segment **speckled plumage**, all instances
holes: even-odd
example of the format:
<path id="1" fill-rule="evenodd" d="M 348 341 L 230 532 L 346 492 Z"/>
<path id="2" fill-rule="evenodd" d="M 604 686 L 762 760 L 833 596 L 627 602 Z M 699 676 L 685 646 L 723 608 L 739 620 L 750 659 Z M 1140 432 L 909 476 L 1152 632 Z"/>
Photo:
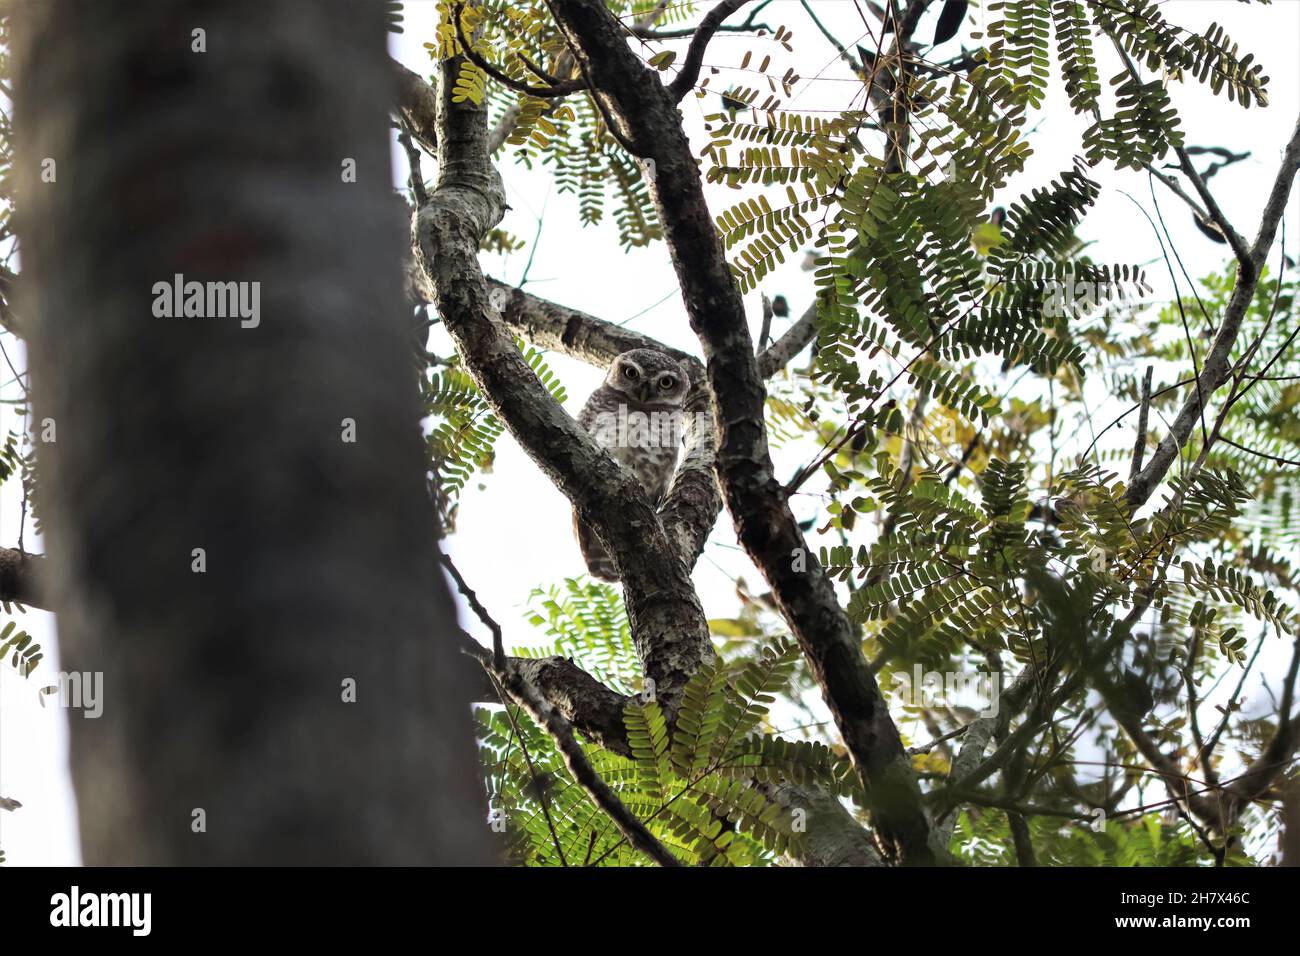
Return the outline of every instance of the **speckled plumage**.
<path id="1" fill-rule="evenodd" d="M 652 349 L 635 349 L 619 354 L 610 368 L 604 383 L 590 396 L 576 420 L 618 462 L 630 470 L 640 482 L 653 505 L 658 505 L 667 491 L 676 468 L 681 437 L 681 411 L 689 386 L 688 373 L 673 357 Z M 613 563 L 591 529 L 579 521 L 575 512 L 575 534 L 591 575 L 606 580 L 618 580 Z"/>

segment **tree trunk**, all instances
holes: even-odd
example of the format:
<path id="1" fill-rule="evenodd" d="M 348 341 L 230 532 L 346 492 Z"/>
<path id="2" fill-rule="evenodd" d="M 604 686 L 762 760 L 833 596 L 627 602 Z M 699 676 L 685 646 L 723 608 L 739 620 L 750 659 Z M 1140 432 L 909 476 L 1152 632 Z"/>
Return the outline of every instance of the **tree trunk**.
<path id="1" fill-rule="evenodd" d="M 400 268 L 406 236 L 392 192 L 386 121 L 390 92 L 381 4 L 340 0 L 222 2 L 45 0 L 14 6 L 18 208 L 40 474 L 38 503 L 54 563 L 50 570 L 65 670 L 103 674 L 102 717 L 71 711 L 72 765 L 87 864 L 407 864 L 491 862 L 467 689 L 452 679 L 454 610 L 435 562 L 432 512 L 424 484 L 415 375 L 405 338 Z M 259 313 L 223 317 L 159 315 L 177 274 L 187 282 L 241 282 Z"/>

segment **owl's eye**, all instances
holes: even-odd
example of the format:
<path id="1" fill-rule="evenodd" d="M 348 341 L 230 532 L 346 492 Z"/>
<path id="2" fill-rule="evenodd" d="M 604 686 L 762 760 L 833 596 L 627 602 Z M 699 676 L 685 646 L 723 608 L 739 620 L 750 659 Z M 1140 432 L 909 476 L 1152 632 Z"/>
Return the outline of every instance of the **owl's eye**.
<path id="1" fill-rule="evenodd" d="M 630 380 L 634 380 L 638 377 L 638 373 L 635 367 L 629 366 L 624 366 L 622 371 L 624 376 L 625 377 Z"/>
<path id="2" fill-rule="evenodd" d="M 668 391 L 673 389 L 676 384 L 676 379 L 671 376 L 664 376 L 659 383 L 661 390 Z"/>

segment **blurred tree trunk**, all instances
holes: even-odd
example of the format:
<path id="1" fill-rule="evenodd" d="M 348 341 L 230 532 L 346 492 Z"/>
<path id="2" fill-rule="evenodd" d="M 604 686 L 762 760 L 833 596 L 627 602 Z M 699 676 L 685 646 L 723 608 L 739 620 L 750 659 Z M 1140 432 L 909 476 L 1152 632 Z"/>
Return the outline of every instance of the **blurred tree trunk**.
<path id="1" fill-rule="evenodd" d="M 454 609 L 435 565 L 432 512 L 424 484 L 415 375 L 405 342 L 399 267 L 407 240 L 392 197 L 387 128 L 390 95 L 381 4 L 339 0 L 222 2 L 44 0 L 14 5 L 18 210 L 40 473 L 38 507 L 48 536 L 65 671 L 103 672 L 103 716 L 90 720 L 71 710 L 72 764 L 87 864 L 377 863 L 487 863 L 491 858 L 466 688 L 452 679 Z M 260 323 L 229 317 L 155 317 L 154 285 L 185 281 L 260 282 Z M 355 681 L 356 703 L 344 701 L 347 682 Z"/>

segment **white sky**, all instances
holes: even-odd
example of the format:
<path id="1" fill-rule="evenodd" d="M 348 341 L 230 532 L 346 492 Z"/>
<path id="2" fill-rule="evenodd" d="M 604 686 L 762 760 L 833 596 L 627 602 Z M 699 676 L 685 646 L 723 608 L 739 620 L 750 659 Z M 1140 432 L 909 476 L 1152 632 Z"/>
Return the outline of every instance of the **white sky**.
<path id="1" fill-rule="evenodd" d="M 530 243 L 545 212 L 527 291 L 650 334 L 673 346 L 698 353 L 698 344 L 686 321 L 671 264 L 663 244 L 629 253 L 622 252 L 612 223 L 582 229 L 575 197 L 555 192 L 545 171 L 529 172 L 508 159 L 500 164 L 512 208 L 502 226 Z M 1284 144 L 1300 110 L 1300 1 L 1278 0 L 1270 7 L 1244 6 L 1232 0 L 1168 0 L 1160 6 L 1170 21 L 1199 32 L 1213 20 L 1225 25 L 1243 50 L 1252 51 L 1271 77 L 1269 109 L 1245 111 L 1194 82 L 1171 88 L 1189 145 L 1214 145 L 1252 152 L 1251 158 L 1219 173 L 1210 183 L 1221 205 L 1243 234 L 1252 238 Z M 463 575 L 505 628 L 508 645 L 542 637 L 521 619 L 529 592 L 585 571 L 572 535 L 569 505 L 510 439 L 502 436 L 493 473 L 484 477 L 482 493 L 472 483 L 461 499 L 458 534 L 448 545 Z M 61 710 L 38 706 L 34 687 L 51 682 L 59 667 L 52 614 L 31 610 L 17 622 L 45 646 L 46 658 L 31 681 L 23 681 L 6 664 L 0 673 L 0 794 L 23 802 L 21 810 L 0 814 L 0 843 L 11 865 L 58 865 L 79 863 L 74 806 L 66 764 L 66 731 Z M 788 65 L 804 77 L 787 107 L 811 110 L 847 109 L 860 88 L 796 0 L 776 0 L 757 19 L 793 30 L 793 55 L 772 42 L 718 34 L 704 63 L 723 69 L 710 84 L 718 92 L 731 83 L 753 83 L 756 74 L 735 72 L 746 49 L 772 57 L 771 72 L 778 75 Z M 1150 263 L 1160 252 L 1147 221 L 1120 191 L 1126 191 L 1154 216 L 1145 174 L 1114 173 L 1102 167 L 1092 173 L 1104 190 L 1080 232 L 1098 243 L 1105 262 Z M 1044 185 L 1071 166 L 1083 127 L 1065 102 L 1054 71 L 1049 96 L 1030 141 L 1035 153 L 1002 198 L 1009 200 L 1032 187 Z M 738 550 L 726 515 L 722 516 L 694 576 L 710 618 L 734 616 L 736 575 L 757 585 L 761 578 Z M 1226 247 L 1210 244 L 1191 229 L 1180 201 L 1157 186 L 1160 205 L 1189 273 L 1195 278 L 1223 267 Z M 432 38 L 436 9 L 432 0 L 406 0 L 406 33 L 393 38 L 393 52 L 405 65 L 426 76 L 433 68 L 421 44 Z M 874 48 L 852 0 L 814 0 L 818 17 L 851 49 L 859 42 Z M 812 298 L 812 281 L 794 256 L 761 284 L 761 292 L 786 295 L 796 317 Z M 601 380 L 601 372 L 556 354 L 547 360 L 565 382 L 572 414 Z M 13 547 L 18 538 L 21 486 L 15 478 L 0 489 L 0 545 Z M 717 111 L 717 96 L 683 101 L 688 130 L 697 149 L 703 146 L 702 116 Z M 484 257 L 487 272 L 510 283 L 520 280 L 528 250 L 507 259 Z M 786 478 L 816 450 L 803 445 L 776 452 L 777 474 Z M 975 11 L 957 40 L 930 55 L 939 61 L 953 55 L 988 14 Z M 1102 391 L 1093 410 L 1097 422 L 1109 422 L 1125 406 Z M 1262 657 L 1257 673 L 1277 675 L 1285 650 L 1275 641 Z M 749 193 L 711 187 L 708 194 L 715 214 Z M 1170 297 L 1162 262 L 1147 268 L 1157 299 Z M 1287 249 L 1297 259 L 1299 217 L 1288 215 Z M 22 369 L 22 346 L 7 334 L 0 338 L 16 366 Z M 1267 699 L 1257 679 L 1250 682 L 1247 699 L 1257 705 Z M 904 722 L 900 729 L 918 741 L 929 739 L 924 728 Z M 938 3 L 916 35 L 931 36 Z M 758 292 L 746 297 L 752 321 L 759 317 Z M 811 516 L 815 500 L 794 503 L 800 517 Z M 29 528 L 24 544 L 31 552 L 44 550 Z M 1119 71 L 1118 63 L 1103 59 L 1102 79 Z M 393 167 L 404 180 L 405 162 L 399 151 Z M 484 638 L 476 621 L 463 613 L 467 628 Z M 0 393 L 9 400 L 18 393 L 11 382 Z M 1118 430 L 1120 445 L 1131 441 L 1131 432 Z M 812 540 L 814 546 L 839 544 L 839 540 Z M 450 351 L 445 341 L 434 339 L 443 355 Z"/>

